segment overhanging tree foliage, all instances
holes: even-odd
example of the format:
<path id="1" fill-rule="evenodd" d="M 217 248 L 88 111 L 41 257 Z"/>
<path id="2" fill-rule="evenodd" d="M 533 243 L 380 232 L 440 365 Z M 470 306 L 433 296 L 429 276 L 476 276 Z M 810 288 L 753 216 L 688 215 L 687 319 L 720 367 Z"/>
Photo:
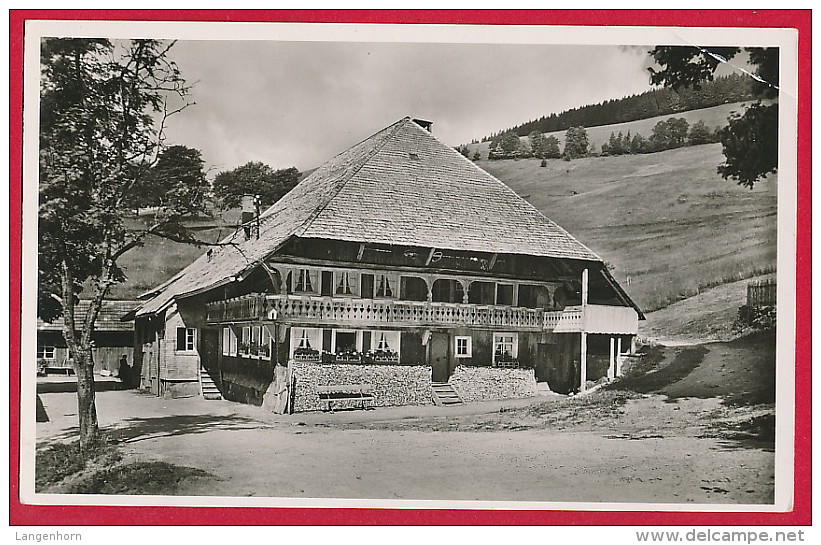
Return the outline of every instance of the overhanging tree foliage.
<path id="1" fill-rule="evenodd" d="M 150 40 L 112 41 L 105 39 L 46 38 L 41 44 L 39 199 L 39 276 L 38 315 L 49 322 L 62 316 L 63 335 L 74 361 L 77 383 L 80 446 L 83 452 L 98 439 L 91 341 L 96 319 L 111 286 L 125 278 L 117 259 L 152 235 L 182 242 L 196 242 L 183 222 L 204 212 L 207 187 L 202 171 L 198 151 L 174 146 L 161 155 L 163 127 L 167 117 L 186 107 L 189 88 L 168 55 L 173 43 Z M 90 291 L 88 313 L 75 319 L 75 303 L 83 289 Z M 150 204 L 158 207 L 151 216 L 134 217 L 132 210 Z"/>
<path id="2" fill-rule="evenodd" d="M 728 125 L 720 133 L 726 162 L 717 169 L 724 179 L 733 178 L 740 185 L 752 188 L 756 182 L 777 170 L 778 162 L 778 103 L 766 105 L 759 100 L 756 104 L 749 106 L 744 113 L 731 116 Z M 700 89 L 704 82 L 713 81 L 715 72 L 720 64 L 733 58 L 743 50 L 738 47 L 717 47 L 659 46 L 648 52 L 663 70 L 650 69 L 652 83 L 677 89 L 682 88 Z M 755 97 L 772 99 L 778 97 L 778 84 L 779 52 L 777 48 L 743 48 L 748 54 L 749 63 L 755 67 L 753 91 Z"/>

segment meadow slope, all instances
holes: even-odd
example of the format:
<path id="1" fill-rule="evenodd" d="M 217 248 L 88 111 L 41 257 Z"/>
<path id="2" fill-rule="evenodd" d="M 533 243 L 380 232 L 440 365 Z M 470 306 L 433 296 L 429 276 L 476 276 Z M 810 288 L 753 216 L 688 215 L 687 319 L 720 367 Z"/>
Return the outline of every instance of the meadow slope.
<path id="1" fill-rule="evenodd" d="M 644 155 L 584 158 L 571 161 L 551 160 L 542 168 L 538 159 L 479 161 L 478 165 L 503 181 L 542 212 L 567 230 L 611 265 L 615 276 L 644 310 L 652 311 L 711 287 L 775 270 L 776 252 L 776 213 L 777 175 L 769 176 L 750 191 L 722 178 L 715 171 L 723 159 L 720 144 L 709 144 Z"/>

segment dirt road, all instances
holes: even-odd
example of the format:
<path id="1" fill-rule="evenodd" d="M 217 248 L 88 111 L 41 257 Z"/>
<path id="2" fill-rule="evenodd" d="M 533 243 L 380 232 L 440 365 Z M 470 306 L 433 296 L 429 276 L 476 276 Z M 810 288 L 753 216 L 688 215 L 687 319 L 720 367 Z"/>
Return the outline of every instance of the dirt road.
<path id="1" fill-rule="evenodd" d="M 265 497 L 528 501 L 565 502 L 736 503 L 771 503 L 773 499 L 773 453 L 765 448 L 751 447 L 721 432 L 715 425 L 758 417 L 767 410 L 755 407 L 727 411 L 716 398 L 667 401 L 660 395 L 591 398 L 594 402 L 557 397 L 467 405 L 460 408 L 417 407 L 283 416 L 266 414 L 260 409 L 227 402 L 196 399 L 164 400 L 131 391 L 98 393 L 100 424 L 121 442 L 129 460 L 159 460 L 206 471 L 215 477 L 177 482 L 173 494 Z M 38 425 L 38 441 L 71 437 L 71 427 L 76 425 L 76 398 L 73 394 L 57 393 L 40 396 L 52 421 Z"/>

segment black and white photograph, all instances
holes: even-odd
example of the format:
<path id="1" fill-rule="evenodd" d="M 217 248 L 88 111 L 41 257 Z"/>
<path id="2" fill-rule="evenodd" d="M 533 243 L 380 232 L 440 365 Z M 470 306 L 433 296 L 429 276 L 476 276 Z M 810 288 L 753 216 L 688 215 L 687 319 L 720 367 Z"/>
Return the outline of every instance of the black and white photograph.
<path id="1" fill-rule="evenodd" d="M 25 75 L 20 493 L 23 503 L 54 505 L 229 505 L 236 506 L 738 511 L 785 512 L 793 506 L 797 36 L 782 29 L 495 27 L 467 26 L 29 21 L 26 38 Z"/>

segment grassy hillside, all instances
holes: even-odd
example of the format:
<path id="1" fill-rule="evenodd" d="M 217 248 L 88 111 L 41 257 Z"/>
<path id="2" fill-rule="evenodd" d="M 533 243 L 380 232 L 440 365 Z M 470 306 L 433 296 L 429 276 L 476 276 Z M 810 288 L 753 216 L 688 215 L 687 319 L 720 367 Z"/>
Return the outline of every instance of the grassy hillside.
<path id="1" fill-rule="evenodd" d="M 699 343 L 707 341 L 728 341 L 737 337 L 738 333 L 732 330 L 732 325 L 738 315 L 738 308 L 746 303 L 747 286 L 751 279 L 747 279 L 717 286 L 692 297 L 672 304 L 664 308 L 646 315 L 647 319 L 639 324 L 639 334 L 641 338 L 666 344 L 675 343 L 684 344 Z M 755 280 L 762 280 L 776 276 L 772 274 L 756 277 Z"/>
<path id="2" fill-rule="evenodd" d="M 723 159 L 720 144 L 709 144 L 644 155 L 587 158 L 570 161 L 552 160 L 543 168 L 538 159 L 479 161 L 479 165 L 503 181 L 613 266 L 613 273 L 644 310 L 654 310 L 714 286 L 774 270 L 776 257 L 776 208 L 777 176 L 770 177 L 749 190 L 721 178 L 715 171 Z"/>
<path id="3" fill-rule="evenodd" d="M 618 124 L 587 128 L 586 130 L 590 144 L 594 147 L 596 152 L 601 151 L 601 145 L 609 140 L 609 134 L 622 132 L 626 134 L 629 130 L 632 135 L 639 134 L 647 138 L 652 134 L 653 127 L 660 121 L 666 120 L 672 117 L 686 119 L 691 126 L 701 119 L 712 131 L 718 126 L 725 126 L 730 113 L 742 110 L 744 103 L 734 103 L 708 108 L 684 112 Z M 487 159 L 490 142 L 480 142 L 482 143 L 469 145 L 470 158 L 478 148 L 482 159 Z M 565 131 L 559 131 L 545 134 L 554 136 L 561 142 L 559 147 L 563 149 Z"/>

